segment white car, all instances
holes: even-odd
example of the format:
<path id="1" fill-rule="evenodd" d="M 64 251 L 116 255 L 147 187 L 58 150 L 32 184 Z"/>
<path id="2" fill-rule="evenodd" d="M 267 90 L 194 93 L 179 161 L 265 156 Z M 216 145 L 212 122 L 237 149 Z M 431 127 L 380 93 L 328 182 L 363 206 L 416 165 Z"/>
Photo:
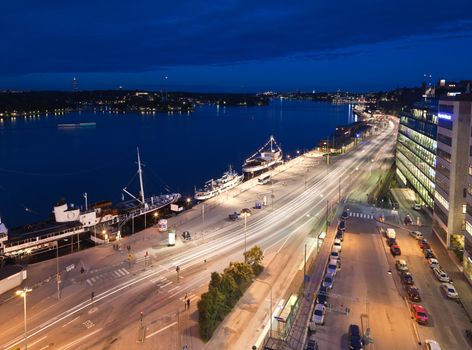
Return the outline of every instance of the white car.
<path id="1" fill-rule="evenodd" d="M 416 239 L 419 240 L 423 239 L 424 238 L 422 233 L 419 231 L 411 231 L 410 233 L 410 237 L 411 236 Z"/>
<path id="2" fill-rule="evenodd" d="M 428 259 L 428 263 L 430 267 L 431 268 L 433 268 L 431 269 L 438 267 L 436 268 L 440 268 L 440 266 L 439 261 L 435 258 L 430 258 Z"/>
<path id="3" fill-rule="evenodd" d="M 313 314 L 312 320 L 315 324 L 322 325 L 324 324 L 324 319 L 326 307 L 322 304 L 316 304 Z"/>
<path id="4" fill-rule="evenodd" d="M 329 274 L 326 274 L 323 280 L 322 286 L 328 289 L 331 289 L 333 286 L 334 279 L 334 275 L 327 273 Z"/>
<path id="5" fill-rule="evenodd" d="M 328 265 L 326 271 L 327 274 L 332 274 L 334 276 L 336 273 L 338 269 L 338 264 L 337 260 L 333 259 L 328 263 Z"/>
<path id="6" fill-rule="evenodd" d="M 449 283 L 442 283 L 441 287 L 444 291 L 447 297 L 453 299 L 457 299 L 459 296 L 453 284 Z"/>
<path id="7" fill-rule="evenodd" d="M 340 255 L 338 251 L 335 251 L 333 250 L 330 255 L 330 260 L 332 259 L 336 259 L 336 260 L 340 258 Z"/>
<path id="8" fill-rule="evenodd" d="M 396 261 L 396 267 L 398 271 L 408 271 L 408 266 L 406 261 L 402 259 Z"/>
<path id="9" fill-rule="evenodd" d="M 446 273 L 438 267 L 436 267 L 432 269 L 437 279 L 442 282 L 450 282 L 450 278 L 449 277 Z"/>
<path id="10" fill-rule="evenodd" d="M 342 243 L 340 239 L 335 239 L 334 241 L 332 250 L 334 251 L 341 252 L 342 248 Z"/>
<path id="11" fill-rule="evenodd" d="M 427 350 L 441 350 L 441 348 L 438 342 L 434 340 L 429 339 L 425 339 L 425 345 Z"/>

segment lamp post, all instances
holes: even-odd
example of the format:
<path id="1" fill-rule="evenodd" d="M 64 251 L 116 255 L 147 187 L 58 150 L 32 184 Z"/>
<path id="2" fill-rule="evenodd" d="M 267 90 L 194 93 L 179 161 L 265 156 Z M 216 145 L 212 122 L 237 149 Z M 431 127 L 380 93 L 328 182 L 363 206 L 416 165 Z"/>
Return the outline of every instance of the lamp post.
<path id="1" fill-rule="evenodd" d="M 57 240 L 56 243 L 56 275 L 57 291 L 57 295 L 58 301 L 60 298 L 60 286 L 61 280 L 60 282 L 59 266 L 58 249 L 59 240 Z"/>
<path id="2" fill-rule="evenodd" d="M 31 292 L 33 290 L 32 289 L 25 287 L 24 289 L 16 291 L 16 295 L 23 297 L 24 317 L 24 336 L 25 350 L 27 350 L 27 322 L 26 305 L 26 301 L 27 293 Z"/>
<path id="3" fill-rule="evenodd" d="M 241 210 L 241 214 L 243 215 L 244 219 L 244 253 L 245 263 L 246 261 L 247 241 L 247 217 L 251 215 L 251 213 L 250 209 L 246 208 L 245 208 Z"/>
<path id="4" fill-rule="evenodd" d="M 257 281 L 266 284 L 270 287 L 270 339 L 272 336 L 272 322 L 273 316 L 272 312 L 273 308 L 272 299 L 272 284 L 266 281 L 265 281 L 258 279 L 254 279 Z"/>

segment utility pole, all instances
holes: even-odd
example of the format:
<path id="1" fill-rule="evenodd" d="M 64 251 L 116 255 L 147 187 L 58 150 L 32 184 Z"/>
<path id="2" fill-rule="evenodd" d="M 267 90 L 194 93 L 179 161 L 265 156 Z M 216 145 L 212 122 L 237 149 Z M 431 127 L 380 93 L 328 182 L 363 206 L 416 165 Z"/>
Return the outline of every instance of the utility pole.
<path id="1" fill-rule="evenodd" d="M 60 283 L 61 283 L 59 271 L 59 263 L 58 252 L 58 248 L 59 240 L 57 240 L 56 243 L 56 275 L 57 291 L 57 295 L 58 301 L 60 298 Z"/>
<path id="2" fill-rule="evenodd" d="M 303 284 L 305 290 L 306 276 L 306 268 L 307 252 L 307 244 L 305 244 L 304 255 L 304 277 Z"/>

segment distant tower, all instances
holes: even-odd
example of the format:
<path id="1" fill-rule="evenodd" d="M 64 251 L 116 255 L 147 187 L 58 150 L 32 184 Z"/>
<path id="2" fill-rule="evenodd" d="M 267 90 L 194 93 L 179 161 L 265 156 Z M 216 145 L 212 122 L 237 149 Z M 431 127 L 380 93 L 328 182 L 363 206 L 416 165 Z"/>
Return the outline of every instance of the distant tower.
<path id="1" fill-rule="evenodd" d="M 72 90 L 73 92 L 77 92 L 78 90 L 78 82 L 76 77 L 73 77 L 72 82 Z"/>

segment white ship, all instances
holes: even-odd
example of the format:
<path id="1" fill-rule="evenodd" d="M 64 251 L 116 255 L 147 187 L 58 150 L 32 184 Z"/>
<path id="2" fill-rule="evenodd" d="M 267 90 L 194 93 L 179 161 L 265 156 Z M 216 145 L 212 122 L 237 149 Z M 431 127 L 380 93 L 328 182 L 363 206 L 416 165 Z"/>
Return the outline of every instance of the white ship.
<path id="1" fill-rule="evenodd" d="M 227 191 L 236 186 L 243 180 L 243 176 L 239 174 L 230 167 L 229 171 L 225 172 L 223 176 L 216 180 L 211 179 L 205 183 L 203 188 L 196 191 L 194 196 L 195 200 L 200 201 L 206 200 L 216 196 Z"/>
<path id="2" fill-rule="evenodd" d="M 257 175 L 270 169 L 282 163 L 283 162 L 282 157 L 283 157 L 281 148 L 280 147 L 275 140 L 271 135 L 269 141 L 263 146 L 257 152 L 247 159 L 245 161 L 243 165 L 243 173 L 249 177 Z"/>

